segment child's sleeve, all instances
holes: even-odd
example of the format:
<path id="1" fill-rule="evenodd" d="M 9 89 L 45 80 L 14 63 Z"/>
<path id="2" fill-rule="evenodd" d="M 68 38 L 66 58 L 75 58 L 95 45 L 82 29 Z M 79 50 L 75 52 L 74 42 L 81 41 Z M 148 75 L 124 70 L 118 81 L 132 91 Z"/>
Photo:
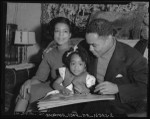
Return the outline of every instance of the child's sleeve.
<path id="1" fill-rule="evenodd" d="M 86 86 L 89 88 L 94 85 L 95 85 L 96 79 L 95 77 L 89 74 L 87 74 L 86 81 Z"/>
<path id="2" fill-rule="evenodd" d="M 65 75 L 66 67 L 63 67 L 59 68 L 59 73 L 60 75 L 63 79 L 64 81 Z"/>

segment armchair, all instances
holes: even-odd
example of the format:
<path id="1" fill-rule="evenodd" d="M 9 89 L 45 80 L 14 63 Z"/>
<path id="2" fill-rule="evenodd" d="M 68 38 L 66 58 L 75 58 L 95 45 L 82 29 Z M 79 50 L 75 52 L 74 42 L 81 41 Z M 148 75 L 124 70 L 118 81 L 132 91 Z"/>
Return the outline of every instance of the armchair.
<path id="1" fill-rule="evenodd" d="M 140 40 L 139 39 L 133 40 L 126 40 L 118 39 L 118 41 L 122 42 L 129 45 L 129 46 L 134 47 Z M 43 52 L 43 53 L 47 53 L 48 52 L 54 47 L 56 47 L 56 43 L 57 42 L 54 41 L 50 42 Z M 75 45 L 79 44 L 83 39 L 84 41 L 84 38 L 72 38 L 71 37 L 70 44 L 74 46 Z M 143 49 L 145 49 L 145 50 L 141 52 L 145 52 L 143 53 L 142 53 L 144 57 L 148 60 L 148 48 L 147 47 Z"/>
<path id="2" fill-rule="evenodd" d="M 45 53 L 49 52 L 52 48 L 56 47 L 56 43 L 53 39 L 53 41 L 51 41 L 43 52 L 44 53 Z M 69 43 L 74 46 L 75 45 L 76 45 L 81 41 L 85 39 L 83 38 L 71 38 Z"/>

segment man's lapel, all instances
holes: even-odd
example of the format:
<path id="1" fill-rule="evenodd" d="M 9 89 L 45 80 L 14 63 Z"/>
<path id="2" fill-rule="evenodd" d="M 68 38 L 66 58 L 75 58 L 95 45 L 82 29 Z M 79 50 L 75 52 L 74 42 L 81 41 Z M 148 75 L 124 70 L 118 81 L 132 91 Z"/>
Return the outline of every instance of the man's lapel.
<path id="1" fill-rule="evenodd" d="M 120 43 L 116 42 L 116 46 L 114 52 L 110 61 L 108 65 L 106 73 L 104 78 L 106 82 L 107 81 L 112 81 L 119 72 L 122 65 L 122 60 L 123 62 L 124 58 L 123 52 L 124 54 L 122 47 L 121 49 Z"/>

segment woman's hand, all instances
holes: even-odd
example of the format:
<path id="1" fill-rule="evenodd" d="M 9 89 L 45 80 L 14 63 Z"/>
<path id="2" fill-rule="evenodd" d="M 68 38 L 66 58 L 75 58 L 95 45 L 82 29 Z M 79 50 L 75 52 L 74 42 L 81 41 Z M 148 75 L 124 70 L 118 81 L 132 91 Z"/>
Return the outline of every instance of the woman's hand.
<path id="1" fill-rule="evenodd" d="M 67 89 L 68 88 L 64 88 L 60 90 L 60 94 L 61 93 L 65 95 L 70 95 L 71 94 L 71 90 Z"/>
<path id="2" fill-rule="evenodd" d="M 31 80 L 29 80 L 25 81 L 25 82 L 22 86 L 20 90 L 21 97 L 22 95 L 24 99 L 25 97 L 26 99 L 26 94 L 29 93 L 30 93 L 31 85 Z"/>

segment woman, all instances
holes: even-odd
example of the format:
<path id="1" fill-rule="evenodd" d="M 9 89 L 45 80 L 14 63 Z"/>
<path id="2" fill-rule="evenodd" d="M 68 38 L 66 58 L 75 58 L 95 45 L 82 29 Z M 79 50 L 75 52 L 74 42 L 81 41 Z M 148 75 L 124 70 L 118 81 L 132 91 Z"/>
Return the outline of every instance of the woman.
<path id="1" fill-rule="evenodd" d="M 26 112 L 28 105 L 29 104 L 41 98 L 46 95 L 46 93 L 53 90 L 50 86 L 53 81 L 57 78 L 57 73 L 56 71 L 58 68 L 63 66 L 62 57 L 65 52 L 66 51 L 71 48 L 71 44 L 70 46 L 69 41 L 71 37 L 71 27 L 70 22 L 67 18 L 61 17 L 57 17 L 56 19 L 55 17 L 54 28 L 54 39 L 57 44 L 57 46 L 48 52 L 44 54 L 42 62 L 40 64 L 35 76 L 31 79 L 27 80 L 22 86 L 20 90 L 20 94 L 19 94 L 17 103 L 14 111 L 17 112 Z M 51 78 L 49 80 L 48 77 L 50 73 Z M 46 82 L 48 78 L 49 82 L 46 83 Z"/>

